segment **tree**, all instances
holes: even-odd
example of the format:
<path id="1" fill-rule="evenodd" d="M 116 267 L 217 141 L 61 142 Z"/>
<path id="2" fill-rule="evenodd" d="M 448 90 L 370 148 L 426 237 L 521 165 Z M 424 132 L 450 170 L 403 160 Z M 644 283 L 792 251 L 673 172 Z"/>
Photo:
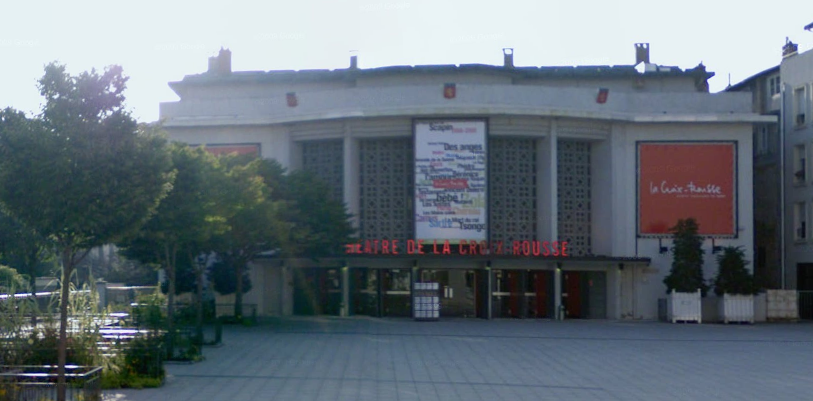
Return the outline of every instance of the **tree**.
<path id="1" fill-rule="evenodd" d="M 184 144 L 175 142 L 170 145 L 171 158 L 176 174 L 172 190 L 161 203 L 152 217 L 142 228 L 137 235 L 119 244 L 126 249 L 123 255 L 144 263 L 157 263 L 165 269 L 167 280 L 167 322 L 169 337 L 168 354 L 173 357 L 175 296 L 178 292 L 177 266 L 180 262 L 193 270 L 198 284 L 198 288 L 202 287 L 203 271 L 195 262 L 195 257 L 204 251 L 211 235 L 218 231 L 217 227 L 223 225 L 223 219 L 216 215 L 218 200 L 214 184 L 221 181 L 215 177 L 220 171 L 215 157 L 199 148 L 191 148 Z M 201 291 L 198 291 L 197 301 L 200 319 L 202 319 Z M 199 331 L 202 332 L 202 322 L 199 322 Z M 182 285 L 188 285 L 193 283 L 186 282 Z"/>
<path id="2" fill-rule="evenodd" d="M 24 277 L 13 268 L 4 265 L 0 265 L 0 294 L 4 293 L 13 294 L 12 290 L 16 291 L 26 285 Z"/>
<path id="3" fill-rule="evenodd" d="M 344 203 L 331 197 L 329 187 L 320 177 L 309 171 L 297 170 L 289 173 L 277 161 L 265 159 L 261 161 L 258 170 L 266 186 L 271 189 L 270 198 L 280 203 L 281 215 L 288 224 L 289 228 L 287 239 L 288 248 L 285 252 L 293 256 L 317 259 L 321 257 L 335 256 L 342 253 L 345 245 L 349 242 L 354 230 L 349 221 L 350 215 L 346 210 Z"/>
<path id="4" fill-rule="evenodd" d="M 285 238 L 291 227 L 280 218 L 283 205 L 270 197 L 274 189 L 264 184 L 260 171 L 264 161 L 258 158 L 246 164 L 240 163 L 246 159 L 234 156 L 223 156 L 220 161 L 228 168 L 228 173 L 219 185 L 227 230 L 214 237 L 214 248 L 218 255 L 219 260 L 225 263 L 233 273 L 235 278 L 235 295 L 234 316 L 238 321 L 242 319 L 242 300 L 245 290 L 243 281 L 247 266 L 259 253 L 266 251 L 282 251 L 285 247 Z"/>
<path id="5" fill-rule="evenodd" d="M 326 183 L 313 173 L 306 171 L 298 170 L 290 173 L 285 179 L 286 187 L 285 193 L 288 197 L 289 209 L 285 219 L 299 230 L 291 231 L 297 235 L 291 239 L 295 256 L 317 259 L 321 257 L 335 256 L 342 253 L 345 245 L 349 242 L 354 230 L 349 221 L 350 214 L 347 213 L 344 203 L 333 199 Z"/>
<path id="6" fill-rule="evenodd" d="M 213 287 L 216 292 L 222 295 L 227 295 L 234 294 L 237 286 L 236 281 L 237 281 L 232 267 L 233 263 L 223 260 L 229 256 L 224 254 L 224 257 L 220 258 L 209 267 L 208 277 L 213 283 Z M 244 270 L 242 281 L 242 291 L 244 294 L 251 291 L 252 285 L 248 272 Z"/>
<path id="7" fill-rule="evenodd" d="M 674 289 L 678 292 L 694 292 L 700 289 L 703 297 L 709 289 L 704 280 L 702 267 L 703 263 L 702 237 L 698 235 L 698 225 L 693 218 L 679 220 L 675 226 L 670 229 L 674 236 L 673 261 L 670 273 L 664 280 L 668 293 Z"/>
<path id="8" fill-rule="evenodd" d="M 49 271 L 54 267 L 52 262 L 53 258 L 52 245 L 49 240 L 28 227 L 6 211 L 0 210 L 0 253 L 2 262 L 16 270 L 27 277 L 29 290 L 32 294 L 36 294 L 36 277 Z"/>
<path id="9" fill-rule="evenodd" d="M 66 334 L 71 273 L 93 247 L 117 241 L 140 228 L 170 188 L 172 178 L 171 161 L 165 150 L 166 139 L 149 130 L 140 129 L 123 105 L 127 79 L 118 66 L 107 67 L 101 74 L 95 70 L 71 76 L 63 65 L 52 63 L 45 67 L 45 74 L 39 82 L 40 93 L 46 98 L 42 112 L 37 118 L 28 118 L 22 113 L 7 108 L 0 116 L 0 203 L 24 224 L 52 241 L 62 263 L 62 277 L 58 363 L 58 401 L 65 401 Z"/>
<path id="10" fill-rule="evenodd" d="M 725 293 L 729 294 L 752 295 L 758 293 L 759 289 L 754 278 L 745 267 L 748 263 L 745 259 L 745 251 L 740 247 L 729 246 L 724 248 L 722 253 L 717 255 L 718 271 L 714 281 L 714 290 L 716 295 L 721 296 Z"/>
<path id="11" fill-rule="evenodd" d="M 174 268 L 174 272 L 175 282 L 173 286 L 175 290 L 173 295 L 177 296 L 186 293 L 196 293 L 196 276 L 195 269 L 187 256 L 183 255 L 177 259 Z M 166 276 L 160 284 L 161 293 L 168 294 L 168 289 L 170 284 L 168 279 Z"/>

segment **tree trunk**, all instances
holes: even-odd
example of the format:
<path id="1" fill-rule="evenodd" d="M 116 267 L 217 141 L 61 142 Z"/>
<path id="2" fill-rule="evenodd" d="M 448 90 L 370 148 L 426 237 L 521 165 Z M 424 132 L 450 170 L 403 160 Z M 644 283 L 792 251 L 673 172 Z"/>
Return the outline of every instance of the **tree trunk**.
<path id="1" fill-rule="evenodd" d="M 191 252 L 189 252 L 190 261 L 195 267 L 197 289 L 196 304 L 196 336 L 199 347 L 203 345 L 203 294 L 203 276 L 205 269 L 205 265 L 203 266 L 197 263 Z"/>
<path id="2" fill-rule="evenodd" d="M 31 294 L 31 297 L 33 305 L 33 309 L 31 315 L 31 321 L 32 327 L 36 329 L 39 310 L 39 307 L 36 294 L 36 276 L 33 268 L 29 268 L 30 275 L 29 282 Z"/>
<path id="3" fill-rule="evenodd" d="M 243 285 L 243 273 L 245 265 L 246 264 L 242 262 L 242 258 L 237 257 L 235 261 L 234 259 L 235 266 L 234 266 L 236 274 L 236 286 L 235 295 L 234 316 L 238 322 L 242 322 L 242 313 Z"/>
<path id="4" fill-rule="evenodd" d="M 32 296 L 31 297 L 34 308 L 31 315 L 31 321 L 32 327 L 36 328 L 39 310 L 39 307 L 36 294 L 36 269 L 39 258 L 39 249 L 35 249 L 28 254 L 26 262 L 27 270 L 29 274 L 29 283 Z"/>
<path id="5" fill-rule="evenodd" d="M 175 247 L 171 253 L 169 245 L 165 245 L 165 250 L 166 270 L 168 281 L 167 306 L 167 354 L 169 359 L 174 358 L 174 351 L 175 337 L 174 322 L 175 290 L 176 281 L 175 280 Z"/>
<path id="6" fill-rule="evenodd" d="M 65 371 L 67 347 L 67 336 L 68 310 L 70 287 L 70 278 L 73 267 L 73 252 L 69 249 L 62 251 L 62 262 L 63 266 L 61 287 L 60 290 L 60 321 L 58 351 L 58 364 L 57 401 L 66 401 L 66 384 Z"/>

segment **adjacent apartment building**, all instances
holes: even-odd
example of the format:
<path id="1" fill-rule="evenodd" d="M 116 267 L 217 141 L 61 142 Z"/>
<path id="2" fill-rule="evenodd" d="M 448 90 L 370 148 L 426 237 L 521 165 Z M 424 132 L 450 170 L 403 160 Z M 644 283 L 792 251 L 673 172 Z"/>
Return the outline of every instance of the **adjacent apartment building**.
<path id="1" fill-rule="evenodd" d="M 728 92 L 751 92 L 754 112 L 777 117 L 778 124 L 754 124 L 754 205 L 756 264 L 755 269 L 765 287 L 813 291 L 813 233 L 810 222 L 813 215 L 813 173 L 809 161 L 813 152 L 813 130 L 811 93 L 813 93 L 813 51 L 798 52 L 798 45 L 786 40 L 779 64 L 728 88 Z M 805 317 L 812 317 L 810 309 L 805 297 L 800 297 L 800 313 Z M 809 31 L 813 28 L 811 24 L 804 28 Z"/>
<path id="2" fill-rule="evenodd" d="M 463 64 L 360 68 L 354 56 L 348 68 L 332 70 L 232 72 L 230 51 L 223 50 L 209 61 L 209 70 L 169 84 L 181 100 L 161 104 L 160 113 L 172 138 L 219 152 L 244 152 L 278 160 L 284 167 L 314 171 L 330 183 L 332 196 L 345 202 L 360 236 L 340 257 L 316 260 L 267 258 L 252 263 L 253 286 L 244 301 L 256 304 L 260 315 L 323 314 L 411 317 L 418 297 L 415 283 L 439 283 L 440 316 L 470 317 L 655 319 L 672 258 L 670 229 L 679 218 L 696 217 L 705 240 L 707 279 L 716 274 L 715 252 L 725 245 L 741 246 L 752 256 L 754 240 L 752 149 L 754 126 L 776 120 L 753 110 L 751 94 L 732 92 L 709 94 L 707 81 L 713 74 L 702 65 L 687 69 L 651 64 L 648 44 L 636 44 L 634 64 L 615 66 L 515 67 L 512 49 L 504 49 L 504 65 Z"/>

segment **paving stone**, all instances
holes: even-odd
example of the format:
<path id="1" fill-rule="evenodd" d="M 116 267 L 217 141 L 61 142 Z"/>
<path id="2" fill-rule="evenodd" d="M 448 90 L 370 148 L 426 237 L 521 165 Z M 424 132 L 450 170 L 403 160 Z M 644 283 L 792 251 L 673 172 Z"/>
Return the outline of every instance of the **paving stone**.
<path id="1" fill-rule="evenodd" d="M 159 389 L 105 391 L 106 400 L 135 401 L 162 399 L 170 401 L 191 400 L 444 400 L 655 400 L 698 399 L 732 400 L 750 399 L 795 400 L 813 392 L 813 377 L 806 373 L 813 356 L 813 324 L 766 324 L 750 326 L 696 325 L 676 325 L 654 322 L 580 321 L 456 320 L 422 323 L 404 319 L 338 318 L 290 318 L 270 320 L 254 327 L 225 326 L 223 348 L 204 348 L 206 361 L 189 365 L 167 365 L 167 383 Z"/>

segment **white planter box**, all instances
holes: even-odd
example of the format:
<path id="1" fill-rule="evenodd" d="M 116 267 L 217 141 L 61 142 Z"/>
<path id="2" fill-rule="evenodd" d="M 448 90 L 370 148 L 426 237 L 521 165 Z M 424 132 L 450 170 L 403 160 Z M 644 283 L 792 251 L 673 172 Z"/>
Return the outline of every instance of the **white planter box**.
<path id="1" fill-rule="evenodd" d="M 743 295 L 723 294 L 718 303 L 719 313 L 719 317 L 724 323 L 739 322 L 754 323 L 754 299 L 753 295 Z"/>
<path id="2" fill-rule="evenodd" d="M 696 293 L 681 293 L 673 291 L 667 295 L 667 320 L 673 323 L 679 322 L 693 322 L 702 323 L 702 315 L 701 292 L 699 288 Z"/>
<path id="3" fill-rule="evenodd" d="M 767 320 L 795 320 L 799 319 L 798 302 L 798 293 L 794 290 L 766 290 L 767 308 Z"/>

